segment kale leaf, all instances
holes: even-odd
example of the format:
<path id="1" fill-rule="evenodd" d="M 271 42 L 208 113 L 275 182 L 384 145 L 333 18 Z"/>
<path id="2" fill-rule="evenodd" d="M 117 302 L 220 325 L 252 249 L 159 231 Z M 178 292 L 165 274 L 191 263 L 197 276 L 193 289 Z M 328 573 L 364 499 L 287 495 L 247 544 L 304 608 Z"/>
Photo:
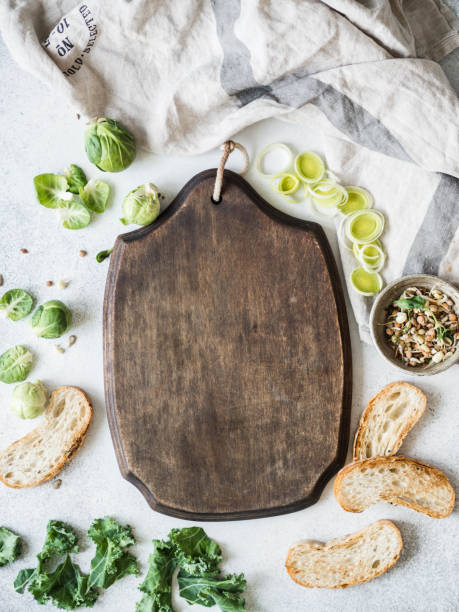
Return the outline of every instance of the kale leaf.
<path id="1" fill-rule="evenodd" d="M 172 577 L 175 569 L 179 567 L 178 582 L 180 595 L 190 604 L 200 604 L 207 607 L 218 605 L 223 612 L 242 612 L 245 608 L 245 601 L 240 595 L 246 587 L 244 575 L 230 574 L 221 578 L 219 568 L 222 558 L 220 546 L 208 536 L 201 527 L 192 527 L 180 529 L 172 529 L 166 541 L 154 540 L 154 551 L 149 560 L 149 569 L 145 579 L 138 589 L 146 593 L 136 607 L 136 612 L 173 612 L 172 601 Z"/>
<path id="2" fill-rule="evenodd" d="M 5 527 L 0 527 L 0 567 L 13 562 L 16 560 L 20 553 L 21 547 L 21 538 Z"/>

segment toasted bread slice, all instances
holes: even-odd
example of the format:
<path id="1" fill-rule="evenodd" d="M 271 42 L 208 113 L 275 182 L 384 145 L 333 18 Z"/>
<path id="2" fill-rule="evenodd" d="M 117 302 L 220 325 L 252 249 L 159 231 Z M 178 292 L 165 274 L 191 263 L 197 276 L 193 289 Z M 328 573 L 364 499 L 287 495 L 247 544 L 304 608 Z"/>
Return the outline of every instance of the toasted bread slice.
<path id="1" fill-rule="evenodd" d="M 414 459 L 398 456 L 391 457 L 376 457 L 359 461 L 345 466 L 338 474 L 335 481 L 334 490 L 335 496 L 340 505 L 348 512 L 361 512 L 379 501 L 383 501 L 396 505 L 402 505 L 434 518 L 445 518 L 452 512 L 455 502 L 455 493 L 448 479 L 440 470 Z"/>
<path id="2" fill-rule="evenodd" d="M 22 488 L 36 486 L 50 479 L 61 470 L 65 463 L 69 461 L 82 445 L 92 419 L 92 407 L 88 398 L 84 392 L 76 387 L 62 386 L 52 392 L 44 418 L 38 427 L 0 452 L 0 480 L 5 484 L 13 488 Z"/>
<path id="3" fill-rule="evenodd" d="M 327 544 L 309 541 L 299 542 L 290 548 L 286 562 L 286 568 L 291 578 L 300 585 L 310 588 L 343 588 L 363 583 L 369 581 L 383 573 L 393 566 L 399 558 L 402 547 L 402 539 L 398 528 L 391 522 L 387 520 L 380 520 L 355 533 L 331 540 Z"/>
<path id="4" fill-rule="evenodd" d="M 390 456 L 396 453 L 407 434 L 424 413 L 426 405 L 426 397 L 422 391 L 413 385 L 403 382 L 396 382 L 386 386 L 374 397 L 370 400 L 361 417 L 359 425 L 354 438 L 353 455 L 354 461 L 369 458 L 375 456 Z"/>

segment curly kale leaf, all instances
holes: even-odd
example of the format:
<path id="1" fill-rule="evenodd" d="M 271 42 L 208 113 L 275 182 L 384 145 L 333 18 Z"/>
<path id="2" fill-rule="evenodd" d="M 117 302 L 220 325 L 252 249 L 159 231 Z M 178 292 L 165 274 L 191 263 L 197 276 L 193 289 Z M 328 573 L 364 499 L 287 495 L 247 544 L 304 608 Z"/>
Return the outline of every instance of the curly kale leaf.
<path id="1" fill-rule="evenodd" d="M 0 527 L 0 567 L 15 561 L 19 555 L 21 550 L 21 538 L 5 527 Z"/>

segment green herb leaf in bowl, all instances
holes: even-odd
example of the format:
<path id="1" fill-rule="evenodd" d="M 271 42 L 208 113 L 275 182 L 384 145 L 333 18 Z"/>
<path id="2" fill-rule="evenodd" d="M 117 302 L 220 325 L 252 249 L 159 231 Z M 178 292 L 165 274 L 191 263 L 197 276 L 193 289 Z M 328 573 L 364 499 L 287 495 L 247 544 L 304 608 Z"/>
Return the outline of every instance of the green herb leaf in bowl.
<path id="1" fill-rule="evenodd" d="M 70 327 L 72 318 L 70 311 L 64 303 L 58 300 L 50 300 L 37 308 L 32 317 L 31 324 L 34 332 L 38 337 L 49 338 L 47 339 L 61 337 Z"/>
<path id="2" fill-rule="evenodd" d="M 32 365 L 33 357 L 32 353 L 25 347 L 21 345 L 16 345 L 3 353 L 0 357 L 0 381 L 10 384 L 11 383 L 21 382 L 26 379 L 30 371 Z"/>
<path id="3" fill-rule="evenodd" d="M 67 229 L 76 230 L 84 228 L 90 223 L 91 215 L 89 211 L 83 203 L 77 197 L 72 197 L 72 200 L 62 201 L 59 207 L 59 215 L 62 221 L 62 225 Z"/>
<path id="4" fill-rule="evenodd" d="M 19 555 L 21 550 L 21 538 L 5 527 L 0 527 L 0 567 L 15 561 Z"/>
<path id="5" fill-rule="evenodd" d="M 425 299 L 419 296 L 414 296 L 410 298 L 402 298 L 393 302 L 393 304 L 397 306 L 402 310 L 424 309 L 426 303 Z"/>
<path id="6" fill-rule="evenodd" d="M 108 201 L 110 193 L 110 186 L 106 183 L 100 180 L 92 179 L 82 188 L 80 188 L 79 193 L 81 199 L 88 209 L 97 213 L 102 213 L 105 211 Z"/>
<path id="7" fill-rule="evenodd" d="M 64 175 L 67 181 L 68 185 L 68 191 L 78 195 L 81 188 L 84 188 L 88 181 L 86 176 L 83 170 L 78 166 L 74 164 L 70 164 L 70 166 L 64 171 Z"/>
<path id="8" fill-rule="evenodd" d="M 0 314 L 14 321 L 18 321 L 28 315 L 31 311 L 33 307 L 33 297 L 25 291 L 21 289 L 11 289 L 4 294 L 0 300 Z"/>
<path id="9" fill-rule="evenodd" d="M 48 208 L 59 208 L 62 201 L 68 199 L 70 194 L 67 193 L 68 185 L 66 178 L 59 175 L 49 173 L 45 173 L 34 177 L 34 185 L 37 198 L 40 204 Z"/>

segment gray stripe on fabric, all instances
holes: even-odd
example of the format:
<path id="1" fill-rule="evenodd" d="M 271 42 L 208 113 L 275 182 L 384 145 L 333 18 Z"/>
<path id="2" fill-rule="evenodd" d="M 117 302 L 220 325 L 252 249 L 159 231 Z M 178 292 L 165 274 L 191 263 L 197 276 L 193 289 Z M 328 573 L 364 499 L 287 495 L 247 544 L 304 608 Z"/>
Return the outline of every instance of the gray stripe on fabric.
<path id="1" fill-rule="evenodd" d="M 234 34 L 234 24 L 240 14 L 240 0 L 211 0 L 217 26 L 217 31 L 224 54 L 220 77 L 222 86 L 229 95 L 236 97 L 241 107 L 261 98 L 274 100 L 283 105 L 297 108 L 311 102 L 322 111 L 332 124 L 358 144 L 398 159 L 406 160 L 410 159 L 400 144 L 380 121 L 362 107 L 334 88 L 307 74 L 306 72 L 286 75 L 274 81 L 269 85 L 261 85 L 255 80 L 251 65 L 249 48 Z"/>
<path id="2" fill-rule="evenodd" d="M 403 271 L 403 275 L 417 273 L 438 274 L 440 263 L 446 255 L 455 234 L 459 225 L 459 179 L 442 173 L 441 178 L 419 230 L 409 252 Z"/>

